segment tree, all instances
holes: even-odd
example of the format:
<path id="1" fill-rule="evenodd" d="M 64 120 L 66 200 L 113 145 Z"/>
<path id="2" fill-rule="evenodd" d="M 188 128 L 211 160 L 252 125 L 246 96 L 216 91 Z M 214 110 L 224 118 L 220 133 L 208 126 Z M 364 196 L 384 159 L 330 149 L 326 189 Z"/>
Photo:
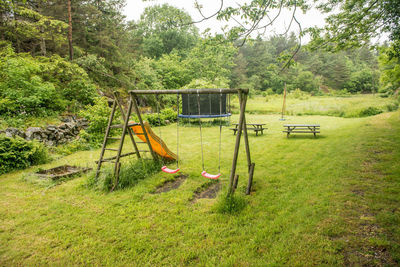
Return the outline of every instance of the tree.
<path id="1" fill-rule="evenodd" d="M 398 0 L 346 0 L 340 1 L 334 0 L 320 1 L 318 8 L 329 15 L 326 19 L 327 25 L 323 28 L 315 28 L 308 30 L 314 38 L 314 46 L 321 47 L 335 51 L 342 50 L 351 47 L 358 47 L 363 46 L 369 43 L 371 39 L 376 37 L 383 33 L 390 33 L 390 38 L 394 43 L 392 56 L 400 57 L 400 12 Z"/>
<path id="2" fill-rule="evenodd" d="M 381 48 L 381 52 L 379 56 L 379 64 L 381 67 L 381 71 L 382 73 L 380 79 L 383 91 L 387 91 L 390 93 L 400 90 L 400 59 L 391 56 L 395 48 L 391 47 L 387 47 L 385 48 Z"/>
<path id="3" fill-rule="evenodd" d="M 344 88 L 348 91 L 352 93 L 360 92 L 365 93 L 373 93 L 377 91 L 377 80 L 374 76 L 374 73 L 369 69 L 362 69 L 362 70 L 355 72 L 352 73 L 348 81 L 344 84 Z"/>
<path id="4" fill-rule="evenodd" d="M 68 34 L 69 52 L 69 57 L 72 62 L 73 59 L 73 54 L 72 37 L 72 23 L 71 6 L 71 0 L 69 0 L 67 1 L 68 5 Z"/>
<path id="5" fill-rule="evenodd" d="M 196 79 L 204 79 L 212 82 L 214 81 L 224 79 L 229 85 L 229 78 L 231 74 L 231 70 L 234 64 L 233 59 L 237 51 L 231 42 L 224 42 L 224 38 L 220 35 L 214 37 L 207 37 L 200 41 L 198 43 L 189 53 L 186 59 L 182 61 L 183 64 L 188 71 L 191 80 Z"/>
<path id="6" fill-rule="evenodd" d="M 184 55 L 189 50 L 196 44 L 198 37 L 198 29 L 191 23 L 192 21 L 191 17 L 184 11 L 166 4 L 162 5 L 163 6 L 157 5 L 146 8 L 139 21 L 137 24 L 136 31 L 132 34 L 143 36 L 142 45 L 145 56 L 159 58 L 163 54 L 169 54 L 175 49 L 180 55 Z"/>
<path id="7" fill-rule="evenodd" d="M 42 55 L 46 55 L 49 43 L 53 51 L 60 50 L 60 48 L 65 42 L 65 31 L 68 25 L 64 22 L 42 14 L 35 10 L 40 8 L 41 1 L 37 2 L 13 1 L 0 1 L 0 31 L 2 40 L 6 40 L 11 42 L 18 52 L 29 52 L 33 54 L 39 53 Z"/>

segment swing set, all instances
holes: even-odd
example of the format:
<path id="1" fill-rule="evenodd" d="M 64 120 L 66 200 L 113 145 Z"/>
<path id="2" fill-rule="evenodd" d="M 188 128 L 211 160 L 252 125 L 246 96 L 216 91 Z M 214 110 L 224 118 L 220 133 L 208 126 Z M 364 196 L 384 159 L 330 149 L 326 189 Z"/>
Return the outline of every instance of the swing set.
<path id="1" fill-rule="evenodd" d="M 154 160 L 159 160 L 159 155 L 163 163 L 161 170 L 166 173 L 173 174 L 180 171 L 179 162 L 179 118 L 193 119 L 199 119 L 199 128 L 201 149 L 202 165 L 202 170 L 201 175 L 206 178 L 215 180 L 221 177 L 221 173 L 220 169 L 221 165 L 222 135 L 222 120 L 220 120 L 219 127 L 219 139 L 218 170 L 218 174 L 211 174 L 206 171 L 204 160 L 203 138 L 201 118 L 216 118 L 227 117 L 231 115 L 227 110 L 227 95 L 233 94 L 237 94 L 239 98 L 240 110 L 238 128 L 229 181 L 229 185 L 228 194 L 233 194 L 237 187 L 239 175 L 236 172 L 241 136 L 243 132 L 249 174 L 246 194 L 250 194 L 252 183 L 255 164 L 251 162 L 250 151 L 247 132 L 245 114 L 248 93 L 248 89 L 185 89 L 181 90 L 133 90 L 129 91 L 130 96 L 128 107 L 126 114 L 124 112 L 121 105 L 118 101 L 118 95 L 114 94 L 114 102 L 105 136 L 96 174 L 97 179 L 103 162 L 111 162 L 115 164 L 114 171 L 114 185 L 112 190 L 117 186 L 119 177 L 120 164 L 120 158 L 129 155 L 136 154 L 139 159 L 141 157 L 140 152 L 149 152 Z M 158 137 L 151 129 L 148 123 L 143 121 L 140 110 L 138 106 L 138 96 L 143 95 L 155 95 L 157 104 L 157 111 L 159 124 L 161 125 L 160 112 L 160 102 L 157 96 L 166 94 L 176 94 L 177 98 L 177 109 L 178 113 L 176 139 L 177 137 L 177 155 L 171 152 L 162 140 L 161 129 Z M 122 130 L 122 136 L 118 138 L 109 137 L 110 128 L 116 128 L 118 127 L 112 123 L 117 105 L 119 107 L 124 123 L 123 125 L 118 125 Z M 123 154 L 121 153 L 126 133 L 128 133 L 134 148 L 135 152 Z M 119 149 L 106 149 L 107 139 L 120 139 Z M 140 151 L 137 146 L 134 136 L 135 135 L 141 139 L 143 143 L 147 143 L 149 151 Z M 118 152 L 115 157 L 104 159 L 104 150 L 113 150 Z M 132 112 L 133 107 L 139 122 L 137 123 L 128 121 Z M 176 169 L 171 169 L 166 166 L 167 161 L 176 160 Z M 179 109 L 180 103 L 180 95 L 182 98 L 182 115 Z M 217 110 L 217 104 L 219 101 L 219 110 Z"/>

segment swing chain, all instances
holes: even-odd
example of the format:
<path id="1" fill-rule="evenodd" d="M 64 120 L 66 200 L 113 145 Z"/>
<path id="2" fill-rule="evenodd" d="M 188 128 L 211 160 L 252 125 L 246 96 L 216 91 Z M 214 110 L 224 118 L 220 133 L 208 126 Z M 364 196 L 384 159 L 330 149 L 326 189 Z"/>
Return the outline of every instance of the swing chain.
<path id="1" fill-rule="evenodd" d="M 156 105 L 158 117 L 159 131 L 159 136 L 162 141 L 161 121 L 160 114 L 160 103 L 158 95 L 157 94 L 155 95 L 156 101 Z M 163 157 L 161 155 L 161 160 L 163 164 L 164 166 L 165 164 L 165 162 Z M 163 150 L 164 148 L 163 143 L 161 141 L 161 146 Z"/>
<path id="2" fill-rule="evenodd" d="M 177 92 L 177 156 L 176 165 L 178 169 L 179 167 L 179 111 L 180 113 L 179 107 L 180 103 L 179 102 L 179 95 Z"/>
<path id="3" fill-rule="evenodd" d="M 221 153 L 222 147 L 221 149 L 222 131 L 222 118 L 220 117 L 220 127 L 219 146 L 219 150 L 218 167 L 218 171 L 220 174 L 221 170 Z M 222 91 L 220 88 L 220 116 L 222 115 Z"/>
<path id="4" fill-rule="evenodd" d="M 199 118 L 199 122 L 200 136 L 201 150 L 202 162 L 202 166 L 203 172 L 205 169 L 204 161 L 203 144 L 202 137 L 202 133 L 201 118 Z M 197 90 L 197 101 L 198 107 L 199 117 L 201 116 L 200 103 L 200 96 L 198 88 Z"/>

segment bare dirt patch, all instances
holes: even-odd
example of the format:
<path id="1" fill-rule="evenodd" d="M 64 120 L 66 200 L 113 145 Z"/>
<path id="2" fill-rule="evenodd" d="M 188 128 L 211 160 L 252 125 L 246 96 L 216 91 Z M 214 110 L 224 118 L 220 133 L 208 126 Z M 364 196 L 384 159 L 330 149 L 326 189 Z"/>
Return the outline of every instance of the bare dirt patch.
<path id="1" fill-rule="evenodd" d="M 211 182 L 213 183 L 208 183 L 200 187 L 195 191 L 192 199 L 191 200 L 192 202 L 196 202 L 198 198 L 199 199 L 204 198 L 212 199 L 216 198 L 216 197 L 222 186 L 221 185 L 219 182 Z"/>
<path id="2" fill-rule="evenodd" d="M 347 248 L 345 248 L 343 252 L 344 260 L 346 266 L 352 266 L 356 265 L 361 266 L 395 266 L 396 262 L 392 258 L 389 252 L 385 246 L 381 246 L 368 242 L 369 239 L 374 238 L 382 234 L 382 230 L 376 225 L 370 223 L 361 224 L 360 230 L 356 233 L 354 238 Z"/>
<path id="3" fill-rule="evenodd" d="M 187 176 L 188 175 L 182 174 L 180 174 L 173 177 L 175 178 L 174 180 L 166 181 L 154 191 L 154 194 L 159 194 L 164 192 L 168 192 L 175 189 L 179 188 L 182 183 L 186 180 Z"/>
<path id="4" fill-rule="evenodd" d="M 74 166 L 64 165 L 63 166 L 59 166 L 54 168 L 39 171 L 36 173 L 39 177 L 44 178 L 50 178 L 53 180 L 57 180 L 61 178 L 71 177 L 72 176 L 89 171 L 92 168 L 83 168 Z"/>

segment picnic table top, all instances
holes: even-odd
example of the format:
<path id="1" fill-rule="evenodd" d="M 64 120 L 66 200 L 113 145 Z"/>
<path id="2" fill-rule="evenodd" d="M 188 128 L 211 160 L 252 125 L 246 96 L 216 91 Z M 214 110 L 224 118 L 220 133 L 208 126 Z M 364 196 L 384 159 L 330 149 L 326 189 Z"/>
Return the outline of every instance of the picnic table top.
<path id="1" fill-rule="evenodd" d="M 320 127 L 320 125 L 318 124 L 285 124 L 284 127 L 298 127 L 296 126 L 303 127 Z"/>
<path id="2" fill-rule="evenodd" d="M 259 125 L 257 126 L 267 125 L 265 124 L 250 123 L 246 123 L 246 125 L 256 125 L 254 126 Z M 240 125 L 237 123 L 233 123 L 233 125 Z"/>

